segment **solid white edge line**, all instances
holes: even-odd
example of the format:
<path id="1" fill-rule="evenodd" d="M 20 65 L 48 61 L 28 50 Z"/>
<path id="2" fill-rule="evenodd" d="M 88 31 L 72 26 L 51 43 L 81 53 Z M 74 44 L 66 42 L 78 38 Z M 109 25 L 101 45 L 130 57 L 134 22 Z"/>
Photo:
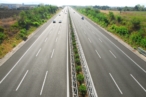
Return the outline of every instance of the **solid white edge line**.
<path id="1" fill-rule="evenodd" d="M 36 57 L 37 57 L 41 50 L 41 48 L 40 48 L 36 55 Z"/>
<path id="2" fill-rule="evenodd" d="M 101 58 L 101 57 L 97 51 L 98 50 L 95 50 L 98 56 Z"/>
<path id="3" fill-rule="evenodd" d="M 31 48 L 36 42 L 45 31 L 46 31 L 48 27 L 43 31 L 43 33 L 41 33 L 41 34 L 34 42 L 27 50 L 21 57 L 17 62 L 10 70 L 3 78 L 0 82 L 0 85 L 5 79 L 12 71 L 17 65 L 25 55 L 29 50 L 30 48 L 31 50 Z M 50 25 L 49 24 L 49 26 L 50 26 Z"/>
<path id="4" fill-rule="evenodd" d="M 118 49 L 127 57 L 137 66 L 144 72 L 146 73 L 146 70 L 145 70 L 139 65 L 131 58 L 122 50 L 115 44 L 102 33 L 100 32 L 103 36 L 107 39 L 116 47 L 118 48 L 116 49 Z M 95 29 L 97 30 L 96 27 Z"/>
<path id="5" fill-rule="evenodd" d="M 66 62 L 67 68 L 67 97 L 71 97 L 70 96 L 69 83 L 69 77 L 70 79 L 69 74 L 69 68 L 68 64 L 69 66 L 68 57 L 68 32 L 69 32 L 67 27 L 67 64 Z M 69 23 L 69 22 L 68 21 L 68 23 Z M 67 24 L 67 26 L 68 26 L 68 25 Z"/>
<path id="6" fill-rule="evenodd" d="M 88 37 L 88 39 L 90 42 L 91 44 L 91 41 Z"/>
<path id="7" fill-rule="evenodd" d="M 45 76 L 42 86 L 40 93 L 41 96 L 42 94 L 45 82 L 47 77 L 48 72 L 47 70 Z"/>
<path id="8" fill-rule="evenodd" d="M 56 41 L 57 43 L 58 38 L 57 36 Z"/>
<path id="9" fill-rule="evenodd" d="M 146 90 L 136 79 L 132 74 L 130 74 L 131 76 L 136 82 L 144 91 L 145 93 L 146 91 Z"/>
<path id="10" fill-rule="evenodd" d="M 46 42 L 48 38 L 46 38 L 44 42 Z"/>
<path id="11" fill-rule="evenodd" d="M 121 94 L 123 94 L 121 90 L 116 82 L 110 72 L 109 74 L 110 76 L 114 82 L 118 89 Z"/>
<path id="12" fill-rule="evenodd" d="M 102 42 L 100 38 L 99 40 Z"/>
<path id="13" fill-rule="evenodd" d="M 51 55 L 51 59 L 52 58 L 54 53 L 54 48 Z"/>
<path id="14" fill-rule="evenodd" d="M 25 74 L 17 87 L 16 90 L 17 91 L 22 83 L 28 72 L 28 69 Z"/>
<path id="15" fill-rule="evenodd" d="M 109 50 L 112 55 L 116 58 L 116 56 L 112 53 L 113 52 Z"/>

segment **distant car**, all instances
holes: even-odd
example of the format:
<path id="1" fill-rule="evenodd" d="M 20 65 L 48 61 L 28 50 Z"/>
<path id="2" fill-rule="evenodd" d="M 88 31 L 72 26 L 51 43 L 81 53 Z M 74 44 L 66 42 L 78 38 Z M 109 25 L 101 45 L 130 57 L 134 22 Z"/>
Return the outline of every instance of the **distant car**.
<path id="1" fill-rule="evenodd" d="M 84 20 L 84 17 L 80 18 L 83 20 Z"/>
<path id="2" fill-rule="evenodd" d="M 59 22 L 60 23 L 62 23 L 61 19 Z"/>
<path id="3" fill-rule="evenodd" d="M 54 21 L 53 19 L 53 23 L 56 23 L 55 19 Z"/>

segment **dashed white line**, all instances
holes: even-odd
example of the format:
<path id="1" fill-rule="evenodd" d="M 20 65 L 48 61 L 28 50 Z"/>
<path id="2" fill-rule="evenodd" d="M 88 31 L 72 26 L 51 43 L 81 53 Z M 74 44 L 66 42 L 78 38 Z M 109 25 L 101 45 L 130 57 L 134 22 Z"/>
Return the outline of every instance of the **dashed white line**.
<path id="1" fill-rule="evenodd" d="M 99 57 L 101 58 L 101 57 L 97 51 L 98 50 L 95 50 Z"/>
<path id="2" fill-rule="evenodd" d="M 109 74 L 110 76 L 114 82 L 121 94 L 123 94 L 121 90 L 116 82 L 110 72 Z"/>
<path id="3" fill-rule="evenodd" d="M 102 42 L 100 38 L 99 40 Z"/>
<path id="4" fill-rule="evenodd" d="M 54 53 L 54 48 L 51 55 L 51 59 L 52 58 Z"/>
<path id="5" fill-rule="evenodd" d="M 146 90 L 136 79 L 132 74 L 130 74 L 131 76 L 142 89 L 146 92 Z"/>
<path id="6" fill-rule="evenodd" d="M 46 42 L 48 38 L 46 38 L 44 42 Z"/>
<path id="7" fill-rule="evenodd" d="M 57 36 L 56 41 L 57 43 L 58 38 Z"/>
<path id="8" fill-rule="evenodd" d="M 25 74 L 17 87 L 16 90 L 17 91 L 22 83 L 28 72 L 28 69 Z"/>
<path id="9" fill-rule="evenodd" d="M 116 56 L 109 50 L 112 55 L 116 58 Z"/>
<path id="10" fill-rule="evenodd" d="M 102 33 L 101 34 L 107 39 L 118 49 L 126 56 L 137 66 L 144 72 L 146 73 L 146 70 L 145 70 L 137 63 L 131 58 L 122 50 L 115 44 Z"/>
<path id="11" fill-rule="evenodd" d="M 45 77 L 42 85 L 41 92 L 40 90 L 40 95 L 42 95 L 43 90 L 45 83 L 47 77 L 48 71 L 46 71 Z"/>
<path id="12" fill-rule="evenodd" d="M 41 50 L 41 48 L 40 48 L 36 55 L 36 57 L 37 57 Z"/>
<path id="13" fill-rule="evenodd" d="M 91 41 L 88 37 L 88 39 L 90 42 L 91 44 Z"/>
<path id="14" fill-rule="evenodd" d="M 0 85 L 5 79 L 12 71 L 18 64 L 21 60 L 31 48 L 36 42 L 40 37 L 43 33 L 44 35 L 44 32 L 48 29 L 46 28 L 43 32 L 42 34 L 41 32 L 41 34 L 34 42 L 27 50 L 21 57 L 17 62 L 10 70 L 3 78 L 0 82 Z"/>

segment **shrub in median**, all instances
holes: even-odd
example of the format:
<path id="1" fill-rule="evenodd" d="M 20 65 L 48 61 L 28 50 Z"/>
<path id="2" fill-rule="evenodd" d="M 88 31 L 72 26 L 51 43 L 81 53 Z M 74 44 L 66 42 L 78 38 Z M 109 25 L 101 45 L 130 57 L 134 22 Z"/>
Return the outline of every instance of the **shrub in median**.
<path id="1" fill-rule="evenodd" d="M 84 83 L 84 78 L 83 74 L 79 74 L 78 73 L 77 78 L 78 81 L 81 85 L 83 81 Z"/>
<path id="2" fill-rule="evenodd" d="M 76 71 L 78 74 L 81 70 L 81 66 L 76 66 Z"/>
<path id="3" fill-rule="evenodd" d="M 77 58 L 76 57 L 75 62 L 78 66 L 79 65 L 81 64 L 80 61 L 80 60 L 81 59 Z"/>
<path id="4" fill-rule="evenodd" d="M 75 54 L 75 58 L 79 58 L 79 54 Z"/>
<path id="5" fill-rule="evenodd" d="M 81 93 L 82 97 L 85 97 L 87 90 L 85 85 L 83 84 L 79 86 L 79 92 Z"/>

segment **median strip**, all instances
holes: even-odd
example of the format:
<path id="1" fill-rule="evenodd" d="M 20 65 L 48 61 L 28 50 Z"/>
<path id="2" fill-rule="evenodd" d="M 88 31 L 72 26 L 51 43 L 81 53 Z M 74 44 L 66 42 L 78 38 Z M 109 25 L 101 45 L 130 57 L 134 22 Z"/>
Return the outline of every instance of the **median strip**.
<path id="1" fill-rule="evenodd" d="M 84 80 L 84 75 L 82 69 L 80 58 L 80 55 L 79 55 L 77 46 L 76 39 L 73 28 L 71 20 L 70 18 L 70 28 L 71 32 L 70 34 L 71 36 L 70 38 L 71 42 L 70 46 L 71 44 L 71 53 L 72 59 L 71 57 L 72 63 L 71 61 L 72 65 L 72 85 L 73 97 L 75 96 L 78 97 L 89 97 L 87 93 L 87 89 L 86 84 Z M 69 19 L 70 17 L 70 16 L 69 14 Z"/>

